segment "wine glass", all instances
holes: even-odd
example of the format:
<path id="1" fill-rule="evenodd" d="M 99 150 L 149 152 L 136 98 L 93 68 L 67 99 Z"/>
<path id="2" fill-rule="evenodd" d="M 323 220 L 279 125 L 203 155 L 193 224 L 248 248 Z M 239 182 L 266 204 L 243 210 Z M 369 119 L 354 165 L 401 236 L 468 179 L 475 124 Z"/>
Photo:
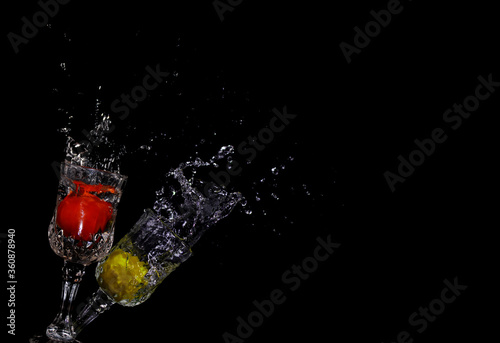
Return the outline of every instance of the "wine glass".
<path id="1" fill-rule="evenodd" d="M 95 275 L 100 288 L 87 301 L 78 312 L 75 322 L 75 337 L 91 322 L 115 303 L 129 307 L 136 306 L 147 300 L 163 280 L 183 262 L 191 256 L 191 245 L 184 239 L 175 234 L 163 219 L 150 209 L 146 209 L 141 217 L 130 231 L 111 250 L 108 256 L 99 262 Z"/>
<path id="2" fill-rule="evenodd" d="M 74 326 L 71 314 L 71 308 L 87 265 L 100 260 L 108 253 L 113 243 L 115 218 L 116 220 L 117 209 L 127 177 L 119 174 L 77 165 L 65 161 L 61 165 L 61 171 L 55 211 L 48 230 L 48 236 L 51 248 L 58 255 L 64 259 L 62 293 L 62 302 L 60 310 L 51 324 L 47 327 L 46 334 L 48 338 L 57 341 L 72 341 L 75 335 Z"/>

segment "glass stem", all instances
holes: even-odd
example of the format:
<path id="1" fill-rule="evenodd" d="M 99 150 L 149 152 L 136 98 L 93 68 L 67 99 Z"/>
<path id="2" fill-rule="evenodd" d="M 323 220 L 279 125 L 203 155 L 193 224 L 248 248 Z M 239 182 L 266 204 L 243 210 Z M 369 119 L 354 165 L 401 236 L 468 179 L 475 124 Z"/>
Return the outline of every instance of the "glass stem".
<path id="1" fill-rule="evenodd" d="M 77 311 L 77 316 L 74 322 L 74 326 L 75 334 L 77 335 L 89 324 L 102 313 L 110 308 L 115 302 L 105 293 L 100 289 L 94 293 L 91 298 L 88 298 L 86 302 L 81 309 L 78 306 Z"/>
<path id="2" fill-rule="evenodd" d="M 56 316 L 52 323 L 47 327 L 46 334 L 49 338 L 58 341 L 72 341 L 75 337 L 75 333 L 71 313 L 73 300 L 75 299 L 79 286 L 85 272 L 85 266 L 80 264 L 76 264 L 65 260 L 63 268 L 63 279 L 61 296 L 62 300 L 60 312 Z"/>

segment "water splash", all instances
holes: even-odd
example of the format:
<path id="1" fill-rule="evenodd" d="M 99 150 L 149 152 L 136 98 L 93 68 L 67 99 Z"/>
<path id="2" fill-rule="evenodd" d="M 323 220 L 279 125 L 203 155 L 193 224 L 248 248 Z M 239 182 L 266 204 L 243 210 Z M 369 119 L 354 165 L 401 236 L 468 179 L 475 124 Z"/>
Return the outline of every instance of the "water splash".
<path id="1" fill-rule="evenodd" d="M 114 129 L 110 115 L 100 110 L 100 102 L 97 98 L 94 116 L 94 128 L 89 131 L 83 130 L 81 132 L 85 138 L 77 142 L 71 135 L 71 124 L 69 121 L 67 127 L 59 128 L 58 132 L 63 133 L 66 137 L 65 158 L 70 163 L 82 166 L 114 172 L 120 173 L 120 164 L 122 157 L 126 155 L 127 150 L 125 146 L 117 144 L 110 136 Z M 73 119 L 70 115 L 69 119 Z"/>
<path id="2" fill-rule="evenodd" d="M 202 168 L 217 167 L 218 161 L 225 158 L 234 152 L 234 146 L 224 146 L 207 162 L 198 157 L 191 161 L 183 162 L 176 168 L 170 170 L 166 175 L 167 180 L 166 185 L 161 187 L 156 193 L 156 198 L 153 209 L 157 214 L 163 218 L 177 235 L 185 240 L 191 246 L 196 243 L 206 230 L 230 214 L 239 202 L 244 206 L 246 202 L 241 192 L 231 192 L 203 179 L 197 175 Z"/>

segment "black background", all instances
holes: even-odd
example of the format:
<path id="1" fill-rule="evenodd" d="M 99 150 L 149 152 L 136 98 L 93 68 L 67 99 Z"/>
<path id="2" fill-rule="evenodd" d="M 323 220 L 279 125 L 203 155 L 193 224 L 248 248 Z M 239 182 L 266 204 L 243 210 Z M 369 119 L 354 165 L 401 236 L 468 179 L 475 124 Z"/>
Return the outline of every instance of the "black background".
<path id="1" fill-rule="evenodd" d="M 119 239 L 151 204 L 162 174 L 194 154 L 200 138 L 208 139 L 207 154 L 224 144 L 236 145 L 268 124 L 273 108 L 286 108 L 298 116 L 230 185 L 234 188 L 253 195 L 252 181 L 271 176 L 270 169 L 293 155 L 294 159 L 279 176 L 277 188 L 259 186 L 266 197 L 260 202 L 248 201 L 255 215 L 247 216 L 239 209 L 209 231 L 195 249 L 195 255 L 170 276 L 147 302 L 134 308 L 112 307 L 80 335 L 83 342 L 184 341 L 223 342 L 223 332 L 236 333 L 236 318 L 254 311 L 252 301 L 268 299 L 271 290 L 284 289 L 287 299 L 245 342 L 289 341 L 393 342 L 400 331 L 408 330 L 416 342 L 480 341 L 490 337 L 496 321 L 489 313 L 497 307 L 498 290 L 493 287 L 495 211 L 496 142 L 493 121 L 500 104 L 497 91 L 454 132 L 443 121 L 442 112 L 474 93 L 480 75 L 498 80 L 498 20 L 491 4 L 446 2 L 438 6 L 432 1 L 401 2 L 405 9 L 348 64 L 338 45 L 343 41 L 353 44 L 354 28 L 371 20 L 370 11 L 387 7 L 387 1 L 327 3 L 244 1 L 220 20 L 211 1 L 178 3 L 73 1 L 61 7 L 57 16 L 15 54 L 6 36 L 10 32 L 20 33 L 23 15 L 29 18 L 40 9 L 35 0 L 2 4 L 3 49 L 2 155 L 4 198 L 2 231 L 16 229 L 16 338 L 6 334 L 7 327 L 1 324 L 8 341 L 26 342 L 32 334 L 43 332 L 58 310 L 62 261 L 51 251 L 45 235 L 55 203 L 57 180 L 50 163 L 63 159 L 64 137 L 55 131 L 66 123 L 58 108 L 69 108 L 75 116 L 74 131 L 90 128 L 79 125 L 77 119 L 91 113 L 99 96 L 106 111 L 113 100 L 142 81 L 145 66 L 159 63 L 169 72 L 179 71 L 180 77 L 152 92 L 126 122 L 138 128 L 130 139 L 137 145 L 154 128 L 175 138 L 164 146 L 166 159 L 154 159 L 137 153 L 124 161 L 122 172 L 130 177 L 120 208 L 115 232 Z M 444 128 L 449 138 L 392 194 L 382 174 L 397 169 L 399 154 L 406 156 L 415 149 L 414 140 L 428 138 L 434 128 Z M 312 254 L 317 239 L 329 235 L 342 246 L 293 292 L 281 282 L 282 273 Z M 408 324 L 408 316 L 440 295 L 445 278 L 469 286 L 421 335 Z M 97 288 L 90 266 L 78 294 L 77 305 Z M 283 195 L 278 202 L 267 195 L 272 189 Z M 6 317 L 8 293 L 4 292 L 2 312 Z M 236 126 L 230 123 L 243 118 L 246 125 Z M 310 194 L 298 190 L 305 183 Z M 59 66 L 66 62 L 67 73 Z"/>

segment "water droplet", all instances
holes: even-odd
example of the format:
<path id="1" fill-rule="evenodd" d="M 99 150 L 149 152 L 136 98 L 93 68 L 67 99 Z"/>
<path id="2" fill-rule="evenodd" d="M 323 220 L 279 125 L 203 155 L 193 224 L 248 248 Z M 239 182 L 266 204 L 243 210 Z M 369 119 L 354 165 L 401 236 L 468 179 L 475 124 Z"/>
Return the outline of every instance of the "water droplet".
<path id="1" fill-rule="evenodd" d="M 306 195 L 311 195 L 310 191 L 308 190 L 308 186 L 306 184 L 302 184 L 302 186 L 305 191 Z"/>

